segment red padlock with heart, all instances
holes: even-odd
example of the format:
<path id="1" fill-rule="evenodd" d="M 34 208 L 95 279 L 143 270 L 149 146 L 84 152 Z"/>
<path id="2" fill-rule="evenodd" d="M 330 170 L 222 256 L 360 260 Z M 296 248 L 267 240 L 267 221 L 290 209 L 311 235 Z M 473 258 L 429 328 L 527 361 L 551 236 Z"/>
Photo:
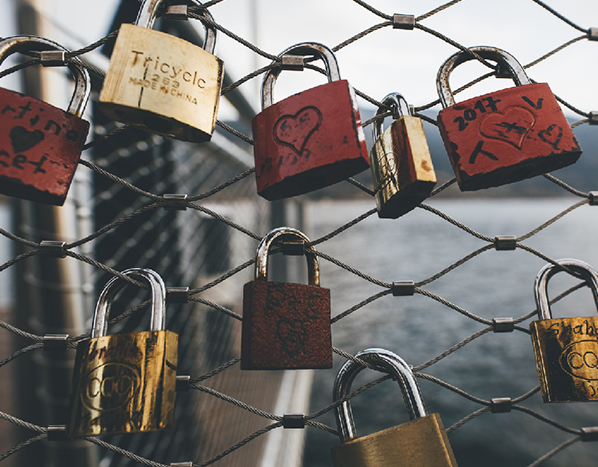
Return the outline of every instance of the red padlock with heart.
<path id="1" fill-rule="evenodd" d="M 546 83 L 531 83 L 520 63 L 511 55 L 500 49 L 489 47 L 471 47 L 470 50 L 485 59 L 492 60 L 509 72 L 516 86 L 470 99 L 456 104 L 448 82 L 449 74 L 457 65 L 476 58 L 471 54 L 462 51 L 453 55 L 443 64 L 438 73 L 437 86 L 443 108 L 438 115 L 438 126 L 461 191 L 471 191 L 508 184 L 565 167 L 576 162 L 582 151 L 554 95 Z"/>
<path id="2" fill-rule="evenodd" d="M 55 205 L 63 205 L 78 163 L 79 157 L 89 129 L 89 123 L 80 118 L 86 106 L 91 89 L 91 83 L 88 72 L 76 57 L 66 63 L 75 77 L 75 91 L 68 109 L 66 112 L 45 102 L 13 91 L 0 88 L 0 193 L 7 195 Z M 20 51 L 47 50 L 68 51 L 56 43 L 44 38 L 33 36 L 13 36 L 0 41 L 0 64 L 11 54 Z"/>
<path id="3" fill-rule="evenodd" d="M 315 43 L 301 43 L 287 49 L 280 55 L 281 60 L 265 75 L 262 88 L 262 110 L 252 121 L 254 140 L 254 152 L 257 188 L 258 194 L 269 200 L 285 198 L 309 192 L 338 182 L 369 168 L 369 162 L 365 139 L 353 89 L 346 80 L 340 80 L 337 62 L 333 52 L 325 46 Z M 321 58 L 325 63 L 329 83 L 293 95 L 272 105 L 272 92 L 275 81 L 283 68 L 281 57 L 311 55 Z"/>

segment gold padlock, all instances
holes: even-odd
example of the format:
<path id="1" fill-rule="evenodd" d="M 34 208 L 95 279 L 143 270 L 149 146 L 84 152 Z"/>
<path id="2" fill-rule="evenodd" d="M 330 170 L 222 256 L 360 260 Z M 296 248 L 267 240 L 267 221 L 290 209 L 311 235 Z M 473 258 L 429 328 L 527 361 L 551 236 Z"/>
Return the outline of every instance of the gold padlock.
<path id="1" fill-rule="evenodd" d="M 206 29 L 205 50 L 177 37 L 151 29 L 162 0 L 143 0 L 135 25 L 123 24 L 120 28 L 111 58 L 109 68 L 99 98 L 103 111 L 116 120 L 145 128 L 153 132 L 192 142 L 201 142 L 210 140 L 215 127 L 223 76 L 223 62 L 214 55 L 216 30 L 208 23 L 204 23 Z M 201 14 L 211 20 L 210 12 L 205 11 Z"/>
<path id="2" fill-rule="evenodd" d="M 373 138 L 374 144 L 370 154 L 370 164 L 375 192 L 375 196 L 379 218 L 397 218 L 413 209 L 429 196 L 437 181 L 421 119 L 411 115 L 411 109 L 402 95 L 398 93 L 391 93 L 382 100 L 383 105 L 391 107 L 394 123 L 382 133 L 383 120 L 379 119 L 373 126 Z M 377 110 L 376 115 L 384 113 L 386 107 L 381 107 Z"/>
<path id="3" fill-rule="evenodd" d="M 555 274 L 563 269 L 553 264 L 548 264 L 537 275 L 534 289 L 539 319 L 530 323 L 530 330 L 542 395 L 544 402 L 598 401 L 598 316 L 562 318 L 552 318 L 547 291 L 548 280 Z M 560 259 L 557 263 L 583 278 L 591 289 L 598 309 L 598 273 L 589 265 L 583 261 L 572 259 Z"/>
<path id="4" fill-rule="evenodd" d="M 458 466 L 441 420 L 438 414 L 427 415 L 418 385 L 411 369 L 405 361 L 395 354 L 387 350 L 374 348 L 359 352 L 356 357 L 374 366 L 377 370 L 389 373 L 401 388 L 411 421 L 388 429 L 361 437 L 357 437 L 350 402 L 346 400 L 336 407 L 335 412 L 338 431 L 342 444 L 331 449 L 334 467 L 427 467 Z M 366 367 L 349 359 L 341 368 L 336 378 L 333 391 L 333 400 L 338 401 L 350 394 L 350 388 L 355 376 Z"/>
<path id="5" fill-rule="evenodd" d="M 110 305 L 117 293 L 127 284 L 125 280 L 115 277 L 108 282 L 101 293 L 96 307 L 92 325 L 91 338 L 80 342 L 77 347 L 70 404 L 70 416 L 67 432 L 69 437 L 93 436 L 103 434 L 148 432 L 167 428 L 173 424 L 178 346 L 178 334 L 165 330 L 165 303 L 166 291 L 164 283 L 157 273 L 149 269 L 131 268 L 121 273 L 150 283 L 152 298 L 151 331 L 111 335 L 106 335 Z"/>

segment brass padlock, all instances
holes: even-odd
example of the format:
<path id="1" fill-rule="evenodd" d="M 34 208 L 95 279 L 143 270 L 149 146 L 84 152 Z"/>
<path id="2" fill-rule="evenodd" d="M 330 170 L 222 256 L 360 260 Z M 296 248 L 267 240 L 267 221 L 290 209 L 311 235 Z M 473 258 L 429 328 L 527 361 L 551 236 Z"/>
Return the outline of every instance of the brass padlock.
<path id="1" fill-rule="evenodd" d="M 92 325 L 91 338 L 80 342 L 77 347 L 70 404 L 70 418 L 67 431 L 69 437 L 93 436 L 103 434 L 148 432 L 166 428 L 173 425 L 176 376 L 178 337 L 176 333 L 165 330 L 165 303 L 166 291 L 164 283 L 157 273 L 149 269 L 131 268 L 121 274 L 146 281 L 150 285 L 152 298 L 150 331 L 111 335 L 106 335 L 110 307 L 115 295 L 128 283 L 118 277 L 111 278 L 101 293 L 96 307 Z"/>
<path id="2" fill-rule="evenodd" d="M 374 186 L 377 209 L 379 218 L 397 218 L 413 209 L 429 196 L 437 181 L 421 119 L 413 116 L 408 104 L 402 95 L 398 93 L 391 93 L 382 99 L 382 104 L 391 108 L 395 122 L 382 133 L 383 120 L 379 119 L 373 126 L 373 137 L 374 145 L 370 153 L 370 164 Z M 377 116 L 385 112 L 385 107 L 380 107 L 376 113 Z"/>
<path id="3" fill-rule="evenodd" d="M 458 466 L 441 420 L 438 414 L 427 415 L 418 385 L 411 369 L 405 361 L 395 354 L 387 350 L 374 348 L 359 352 L 356 357 L 374 366 L 377 370 L 389 373 L 401 388 L 411 421 L 403 424 L 361 437 L 357 437 L 350 402 L 346 400 L 336 407 L 335 412 L 338 431 L 342 444 L 331 449 L 334 467 L 427 467 Z M 354 361 L 349 360 L 341 368 L 336 378 L 333 390 L 333 397 L 336 402 L 349 395 L 352 382 L 356 375 L 366 367 Z"/>
<path id="4" fill-rule="evenodd" d="M 555 274 L 564 270 L 553 264 L 548 264 L 537 275 L 534 288 L 539 320 L 530 323 L 530 329 L 542 395 L 545 402 L 588 401 L 598 401 L 598 316 L 563 318 L 552 318 L 547 291 L 548 280 Z M 583 261 L 572 259 L 563 259 L 556 262 L 586 280 L 591 290 L 598 309 L 598 273 L 589 265 Z"/>
<path id="5" fill-rule="evenodd" d="M 153 132 L 192 142 L 201 142 L 210 140 L 215 127 L 223 76 L 223 62 L 214 55 L 216 30 L 205 22 L 206 31 L 205 50 L 177 37 L 151 29 L 162 0 L 143 0 L 135 25 L 122 24 L 119 31 L 99 100 L 105 113 L 116 120 L 145 128 Z M 211 20 L 210 13 L 206 10 L 201 14 Z"/>

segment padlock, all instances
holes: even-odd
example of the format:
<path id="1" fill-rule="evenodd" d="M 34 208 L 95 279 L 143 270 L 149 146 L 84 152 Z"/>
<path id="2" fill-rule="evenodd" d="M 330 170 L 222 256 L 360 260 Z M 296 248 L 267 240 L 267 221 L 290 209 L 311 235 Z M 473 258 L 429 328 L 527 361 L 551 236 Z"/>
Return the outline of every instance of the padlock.
<path id="1" fill-rule="evenodd" d="M 14 91 L 0 88 L 0 161 L 0 193 L 11 196 L 54 205 L 63 205 L 71 183 L 89 130 L 89 123 L 81 118 L 86 106 L 91 89 L 91 81 L 88 73 L 79 59 L 73 58 L 66 63 L 75 78 L 75 90 L 67 111 L 62 110 L 47 103 Z M 34 36 L 13 36 L 0 41 L 0 64 L 12 53 L 23 51 L 53 51 L 68 52 L 65 48 L 51 40 Z"/>
<path id="2" fill-rule="evenodd" d="M 67 429 L 69 437 L 95 436 L 100 434 L 135 433 L 160 430 L 173 425 L 178 347 L 178 334 L 165 330 L 165 305 L 166 289 L 160 276 L 151 269 L 131 268 L 121 273 L 149 283 L 151 290 L 151 331 L 106 335 L 110 307 L 115 296 L 128 282 L 118 277 L 111 278 L 102 291 L 96 307 L 92 325 L 91 338 L 79 342 L 76 354 L 70 403 L 70 417 Z"/>
<path id="3" fill-rule="evenodd" d="M 547 289 L 549 279 L 556 273 L 564 270 L 553 264 L 547 264 L 537 275 L 534 288 L 539 320 L 530 323 L 531 336 L 542 395 L 544 402 L 591 401 L 598 401 L 598 316 L 560 318 L 552 318 Z M 591 290 L 598 309 L 598 273 L 589 265 L 583 261 L 572 259 L 563 259 L 556 262 L 584 279 Z"/>
<path id="4" fill-rule="evenodd" d="M 320 286 L 319 266 L 314 247 L 307 245 L 310 239 L 300 231 L 287 227 L 271 230 L 258 245 L 254 280 L 245 284 L 243 291 L 243 305 L 241 370 L 304 369 L 332 368 L 332 357 L 330 311 L 330 290 Z M 307 258 L 309 285 L 267 281 L 268 253 L 274 243 L 282 240 L 292 240 L 304 243 L 303 250 Z"/>
<path id="5" fill-rule="evenodd" d="M 280 58 L 290 55 L 312 55 L 323 60 L 325 64 L 329 83 L 295 94 L 273 105 L 272 93 L 275 82 L 282 69 L 280 62 L 273 62 L 274 67 L 265 74 L 262 86 L 262 111 L 252 119 L 257 193 L 266 199 L 274 200 L 302 194 L 336 183 L 367 169 L 369 164 L 366 144 L 354 91 L 346 80 L 341 80 L 336 59 L 332 51 L 324 45 L 316 43 L 300 43 L 283 51 Z"/>
<path id="6" fill-rule="evenodd" d="M 389 128 L 382 132 L 383 120 L 379 119 L 373 126 L 373 137 L 374 145 L 370 153 L 370 164 L 374 186 L 376 203 L 379 217 L 395 219 L 417 207 L 421 202 L 429 196 L 437 181 L 421 119 L 412 116 L 409 106 L 403 96 L 398 93 L 391 93 L 382 99 L 382 104 L 391 108 L 392 115 L 395 120 Z M 377 116 L 385 112 L 386 107 L 380 107 L 376 113 Z"/>
<path id="7" fill-rule="evenodd" d="M 438 115 L 438 126 L 461 191 L 471 191 L 508 184 L 562 168 L 576 162 L 582 151 L 555 97 L 546 83 L 531 83 L 520 63 L 511 55 L 500 49 L 489 47 L 470 47 L 470 51 L 485 59 L 493 60 L 510 74 L 516 86 L 470 99 L 456 104 L 448 83 L 449 74 L 457 65 L 475 58 L 472 54 L 461 51 L 450 57 L 438 71 L 437 88 L 443 108 Z"/>
<path id="8" fill-rule="evenodd" d="M 99 98 L 102 110 L 109 116 L 118 121 L 142 127 L 153 132 L 192 142 L 202 142 L 210 140 L 215 127 L 223 77 L 223 62 L 214 55 L 216 30 L 208 23 L 203 23 L 206 28 L 205 50 L 182 39 L 162 32 L 151 30 L 162 0 L 143 0 L 135 24 L 122 24 L 116 40 L 109 67 Z M 211 14 L 206 10 L 201 14 L 211 20 Z"/>
<path id="9" fill-rule="evenodd" d="M 394 353 L 384 349 L 372 348 L 356 353 L 356 357 L 371 365 L 376 369 L 390 374 L 399 384 L 410 418 L 409 422 L 361 437 L 357 437 L 351 406 L 348 400 L 336 406 L 335 413 L 341 444 L 332 448 L 331 453 L 334 467 L 427 467 L 458 466 L 440 416 L 436 414 L 427 414 L 418 385 L 411 369 L 406 362 Z M 335 402 L 349 395 L 352 382 L 358 373 L 365 368 L 362 364 L 349 360 L 341 367 L 334 383 L 333 398 Z"/>

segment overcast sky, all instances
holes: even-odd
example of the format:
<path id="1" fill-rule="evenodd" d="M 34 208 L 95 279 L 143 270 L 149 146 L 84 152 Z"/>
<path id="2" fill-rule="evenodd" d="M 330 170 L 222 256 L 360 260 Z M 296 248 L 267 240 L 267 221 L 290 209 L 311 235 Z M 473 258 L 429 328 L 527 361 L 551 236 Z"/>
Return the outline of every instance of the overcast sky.
<path id="1" fill-rule="evenodd" d="M 333 47 L 355 34 L 384 20 L 350 0 L 225 0 L 210 9 L 216 21 L 272 54 L 278 54 L 288 46 L 305 41 L 315 41 Z M 337 55 L 342 78 L 348 79 L 354 87 L 378 99 L 390 92 L 401 92 L 412 105 L 421 106 L 436 99 L 436 74 L 443 61 L 456 51 L 454 47 L 431 35 L 419 30 L 405 31 L 386 27 L 367 36 L 339 51 Z M 490 45 L 506 49 L 525 65 L 582 33 L 569 26 L 530 0 L 464 0 L 450 8 L 422 21 L 423 26 L 434 29 L 466 46 Z M 539 82 L 548 82 L 555 93 L 583 111 L 598 110 L 598 42 L 583 40 L 528 70 L 529 77 Z M 63 32 L 50 27 L 55 40 L 69 42 L 71 47 L 95 41 L 105 34 L 119 0 L 37 0 L 48 25 L 58 26 Z M 216 52 L 224 60 L 227 71 L 235 80 L 269 62 L 220 32 Z M 544 0 L 547 4 L 583 28 L 598 27 L 598 0 Z M 445 0 L 369 0 L 370 5 L 388 14 L 397 13 L 421 15 L 443 4 Z M 275 100 L 324 82 L 324 77 L 312 71 L 283 73 L 275 89 Z M 469 63 L 458 67 L 451 80 L 453 87 L 463 84 L 465 79 L 485 73 L 486 69 L 480 64 Z M 259 111 L 260 104 L 258 92 L 261 81 L 261 76 L 240 87 Z M 507 80 L 487 80 L 486 84 L 476 87 L 461 99 L 510 85 Z M 0 25 L 5 35 L 14 34 L 14 25 L 9 22 L 11 15 L 3 14 Z M 6 13 L 13 0 L 0 0 L 0 6 Z M 360 98 L 360 106 L 374 108 Z M 224 104 L 220 112 L 229 112 Z"/>

